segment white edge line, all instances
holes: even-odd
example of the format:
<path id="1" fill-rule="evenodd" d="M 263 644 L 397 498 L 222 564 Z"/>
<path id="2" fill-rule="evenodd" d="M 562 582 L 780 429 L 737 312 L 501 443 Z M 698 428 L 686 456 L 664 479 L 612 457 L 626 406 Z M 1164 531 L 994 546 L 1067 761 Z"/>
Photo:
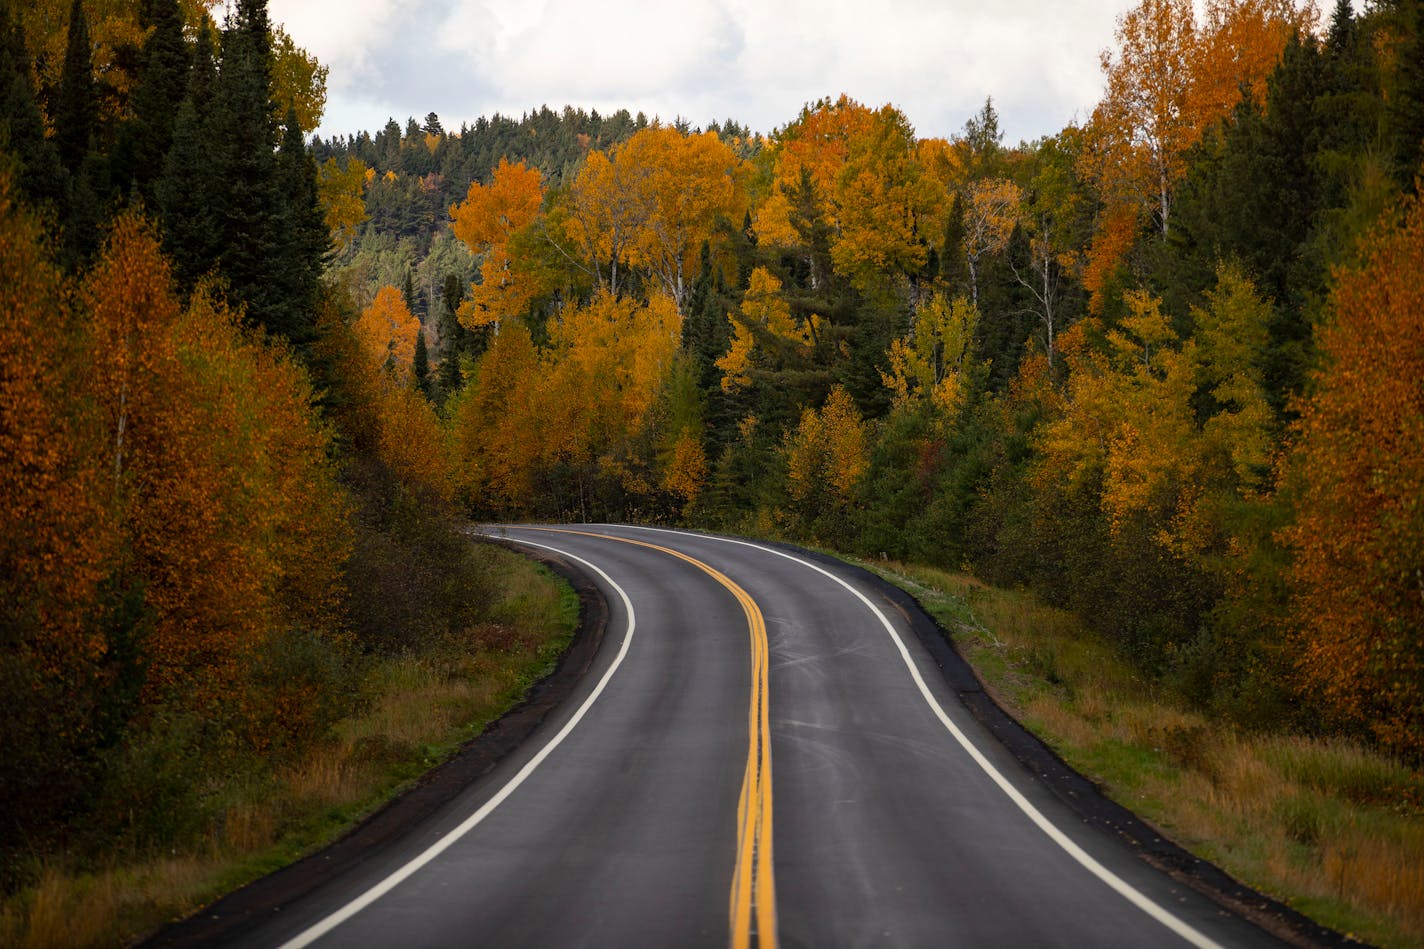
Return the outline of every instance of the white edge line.
<path id="1" fill-rule="evenodd" d="M 790 560 L 825 576 L 852 593 L 876 616 L 892 639 L 921 694 L 944 726 L 986 774 L 1034 824 L 1079 864 L 1132 904 L 1187 942 L 1202 949 L 1221 949 L 1220 944 L 1171 913 L 1106 867 L 1085 851 L 1047 818 L 999 771 L 955 724 L 929 689 L 903 641 L 883 612 L 862 593 L 844 579 L 809 561 L 770 547 L 722 536 L 631 525 L 611 525 L 718 541 L 752 548 Z"/>
<path id="2" fill-rule="evenodd" d="M 627 629 L 621 646 L 613 662 L 593 690 L 570 719 L 548 743 L 521 768 L 519 772 L 482 806 L 457 826 L 397 870 L 350 902 L 281 945 L 280 949 L 302 949 L 329 933 L 386 894 L 438 856 L 480 823 L 520 786 L 579 723 L 604 690 L 626 655 L 633 637 L 636 624 L 633 606 L 626 592 L 601 569 L 587 560 L 554 547 L 526 540 L 517 540 L 520 545 L 544 549 L 577 561 L 595 572 L 617 592 L 627 612 Z"/>

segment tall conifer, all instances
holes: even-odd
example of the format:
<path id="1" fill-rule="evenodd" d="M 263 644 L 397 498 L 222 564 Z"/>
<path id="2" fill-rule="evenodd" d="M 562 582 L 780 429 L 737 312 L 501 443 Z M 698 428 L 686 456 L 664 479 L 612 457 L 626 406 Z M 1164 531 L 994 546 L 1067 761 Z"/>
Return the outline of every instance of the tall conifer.
<path id="1" fill-rule="evenodd" d="M 55 129 L 54 138 L 61 162 L 72 175 L 79 171 L 97 126 L 97 99 L 93 75 L 91 45 L 87 18 L 81 0 L 72 0 L 65 56 L 53 118 Z"/>

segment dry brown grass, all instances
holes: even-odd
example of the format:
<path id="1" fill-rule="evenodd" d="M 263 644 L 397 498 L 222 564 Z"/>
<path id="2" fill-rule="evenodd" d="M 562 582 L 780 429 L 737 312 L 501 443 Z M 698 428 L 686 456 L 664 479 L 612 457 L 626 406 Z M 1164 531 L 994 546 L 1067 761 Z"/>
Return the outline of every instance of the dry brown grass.
<path id="1" fill-rule="evenodd" d="M 1348 743 L 1291 735 L 1245 734 L 1184 707 L 1146 681 L 1069 614 L 1043 606 L 1022 592 L 993 589 L 969 577 L 924 568 L 868 564 L 914 592 L 947 629 L 995 698 L 1076 767 L 1100 783 L 1107 793 L 1170 833 L 1182 846 L 1218 863 L 1234 875 L 1332 927 L 1385 946 L 1418 946 L 1424 939 L 1424 778 L 1394 761 Z"/>
<path id="2" fill-rule="evenodd" d="M 281 771 L 259 787 L 234 787 L 206 835 L 167 857 L 117 852 L 98 870 L 79 870 L 80 862 L 63 854 L 51 857 L 30 887 L 0 903 L 0 946 L 36 949 L 123 945 L 167 920 L 179 918 L 228 890 L 326 841 L 395 792 L 406 781 L 440 760 L 513 703 L 567 640 L 577 616 L 571 592 L 515 554 L 499 552 L 493 556 L 503 571 L 503 594 L 491 623 L 422 655 L 389 660 L 371 667 L 366 688 L 372 700 L 363 714 L 340 722 L 333 740 Z"/>

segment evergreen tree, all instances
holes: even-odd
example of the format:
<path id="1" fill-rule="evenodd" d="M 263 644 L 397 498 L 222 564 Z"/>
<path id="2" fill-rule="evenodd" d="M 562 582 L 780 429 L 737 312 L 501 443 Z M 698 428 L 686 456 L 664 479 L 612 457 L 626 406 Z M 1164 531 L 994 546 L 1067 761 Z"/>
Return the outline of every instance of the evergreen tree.
<path id="1" fill-rule="evenodd" d="M 405 271 L 402 286 L 402 295 L 408 309 L 413 314 L 417 313 L 416 294 L 414 287 L 412 271 L 408 268 Z"/>
<path id="2" fill-rule="evenodd" d="M 309 261 L 286 259 L 294 249 L 290 230 L 293 215 L 283 185 L 295 186 L 295 171 L 283 177 L 274 147 L 279 139 L 272 115 L 270 34 L 265 0 L 240 0 L 225 29 L 210 137 L 214 178 L 212 204 L 220 267 L 231 299 L 245 307 L 249 321 L 304 346 L 315 335 L 306 278 Z M 290 170 L 296 163 L 290 154 L 285 161 Z"/>
<path id="3" fill-rule="evenodd" d="M 963 198 L 958 192 L 952 196 L 939 256 L 938 278 L 951 296 L 971 296 L 971 281 L 965 247 L 966 229 Z"/>
<path id="4" fill-rule="evenodd" d="M 1408 187 L 1412 187 L 1424 167 L 1424 0 L 1396 0 L 1395 11 L 1401 41 L 1395 53 L 1396 70 L 1387 100 L 1388 131 L 1393 148 L 1395 165 L 1399 179 Z"/>
<path id="5" fill-rule="evenodd" d="M 173 140 L 164 164 L 163 173 L 154 186 L 166 253 L 173 262 L 175 275 L 184 291 L 191 290 L 197 280 L 216 268 L 220 249 L 213 195 L 221 186 L 209 151 L 214 133 L 212 113 L 216 89 L 216 72 L 211 31 L 205 22 L 200 29 L 193 55 L 187 93 L 175 116 Z"/>
<path id="6" fill-rule="evenodd" d="M 189 85 L 190 63 L 189 51 L 183 35 L 183 16 L 177 0 L 148 0 L 143 7 L 142 25 L 150 30 L 141 54 L 138 84 L 132 96 L 133 120 L 126 125 L 124 135 L 132 163 L 123 179 L 131 178 L 141 197 L 148 201 L 153 201 L 155 183 L 164 171 L 165 158 L 173 142 L 176 117 Z"/>
<path id="7" fill-rule="evenodd" d="M 63 205 L 68 190 L 69 174 L 62 164 L 52 141 L 45 136 L 43 118 L 34 91 L 24 37 L 19 24 L 13 17 L 7 3 L 0 2 L 0 149 L 11 154 L 18 163 L 18 185 L 31 201 L 56 207 Z"/>
<path id="8" fill-rule="evenodd" d="M 1027 344 L 1036 327 L 1035 301 L 1031 293 L 1015 276 L 1015 266 L 1021 274 L 1031 267 L 1028 234 L 1022 226 L 1015 226 L 1003 254 L 985 259 L 981 271 L 980 318 L 976 327 L 976 356 L 988 365 L 987 386 L 993 392 L 1004 392 L 1017 374 Z"/>
<path id="9" fill-rule="evenodd" d="M 65 55 L 53 117 L 55 130 L 54 139 L 61 163 L 72 175 L 78 172 L 97 129 L 98 114 L 97 99 L 93 74 L 91 44 L 87 19 L 81 0 L 72 0 Z"/>
<path id="10" fill-rule="evenodd" d="M 286 219 L 282 227 L 285 249 L 274 262 L 277 280 L 285 291 L 289 339 L 304 347 L 314 339 L 314 316 L 321 294 L 321 275 L 331 252 L 331 238 L 320 203 L 315 162 L 307 151 L 294 109 L 288 109 L 284 134 L 277 160 L 278 186 Z"/>
<path id="11" fill-rule="evenodd" d="M 438 330 L 442 354 L 439 370 L 439 388 L 442 398 L 447 397 L 459 390 L 462 385 L 461 356 L 470 349 L 470 333 L 458 320 L 456 314 L 463 292 L 463 283 L 456 274 L 448 274 L 443 283 Z"/>
<path id="12" fill-rule="evenodd" d="M 416 334 L 416 339 L 412 367 L 413 380 L 416 388 L 428 397 L 430 396 L 431 381 L 429 362 L 424 328 L 422 327 Z"/>

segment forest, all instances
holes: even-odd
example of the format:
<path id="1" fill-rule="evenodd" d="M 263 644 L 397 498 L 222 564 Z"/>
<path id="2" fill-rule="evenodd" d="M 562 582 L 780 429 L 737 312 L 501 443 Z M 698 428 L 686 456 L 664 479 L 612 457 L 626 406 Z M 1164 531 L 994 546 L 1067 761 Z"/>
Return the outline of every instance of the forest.
<path id="1" fill-rule="evenodd" d="M 728 122 L 706 128 L 547 108 L 446 133 L 437 117 L 311 144 L 331 208 L 345 207 L 341 246 L 327 273 L 365 307 L 358 328 L 372 356 L 424 395 L 439 416 L 426 443 L 431 487 L 477 518 L 647 520 L 798 539 L 868 556 L 963 568 L 1073 609 L 1149 674 L 1195 704 L 1242 723 L 1344 732 L 1416 759 L 1424 749 L 1424 656 L 1421 333 L 1424 215 L 1417 193 L 1424 139 L 1424 38 L 1420 3 L 1379 3 L 1359 16 L 1343 1 L 1328 14 L 1280 0 L 1215 0 L 1199 18 L 1189 2 L 1147 0 L 1124 15 L 1103 64 L 1107 90 L 1087 121 L 1031 143 L 1005 145 L 992 100 L 949 138 L 921 138 L 897 108 L 825 98 L 767 137 Z"/>
<path id="2" fill-rule="evenodd" d="M 1238 726 L 1348 736 L 1418 765 L 1424 753 L 1424 2 L 1380 0 L 1358 14 L 1343 0 L 1329 12 L 1276 0 L 1144 0 L 1123 15 L 1102 61 L 1106 92 L 1086 119 L 1036 141 L 1006 145 L 992 100 L 946 137 L 921 137 L 897 107 L 826 97 L 773 131 L 547 107 L 447 131 L 436 114 L 345 137 L 311 137 L 323 111 L 325 69 L 268 20 L 263 0 L 239 0 L 220 25 L 211 0 L 0 1 L 0 631 L 0 679 L 11 707 L 0 722 L 0 877 L 22 877 L 15 855 L 76 833 L 81 820 L 162 847 L 183 764 L 299 756 L 353 706 L 352 656 L 405 650 L 477 611 L 464 591 L 481 588 L 460 520 L 608 520 L 672 524 L 814 543 L 844 552 L 956 568 L 1071 609 L 1163 689 Z"/>

